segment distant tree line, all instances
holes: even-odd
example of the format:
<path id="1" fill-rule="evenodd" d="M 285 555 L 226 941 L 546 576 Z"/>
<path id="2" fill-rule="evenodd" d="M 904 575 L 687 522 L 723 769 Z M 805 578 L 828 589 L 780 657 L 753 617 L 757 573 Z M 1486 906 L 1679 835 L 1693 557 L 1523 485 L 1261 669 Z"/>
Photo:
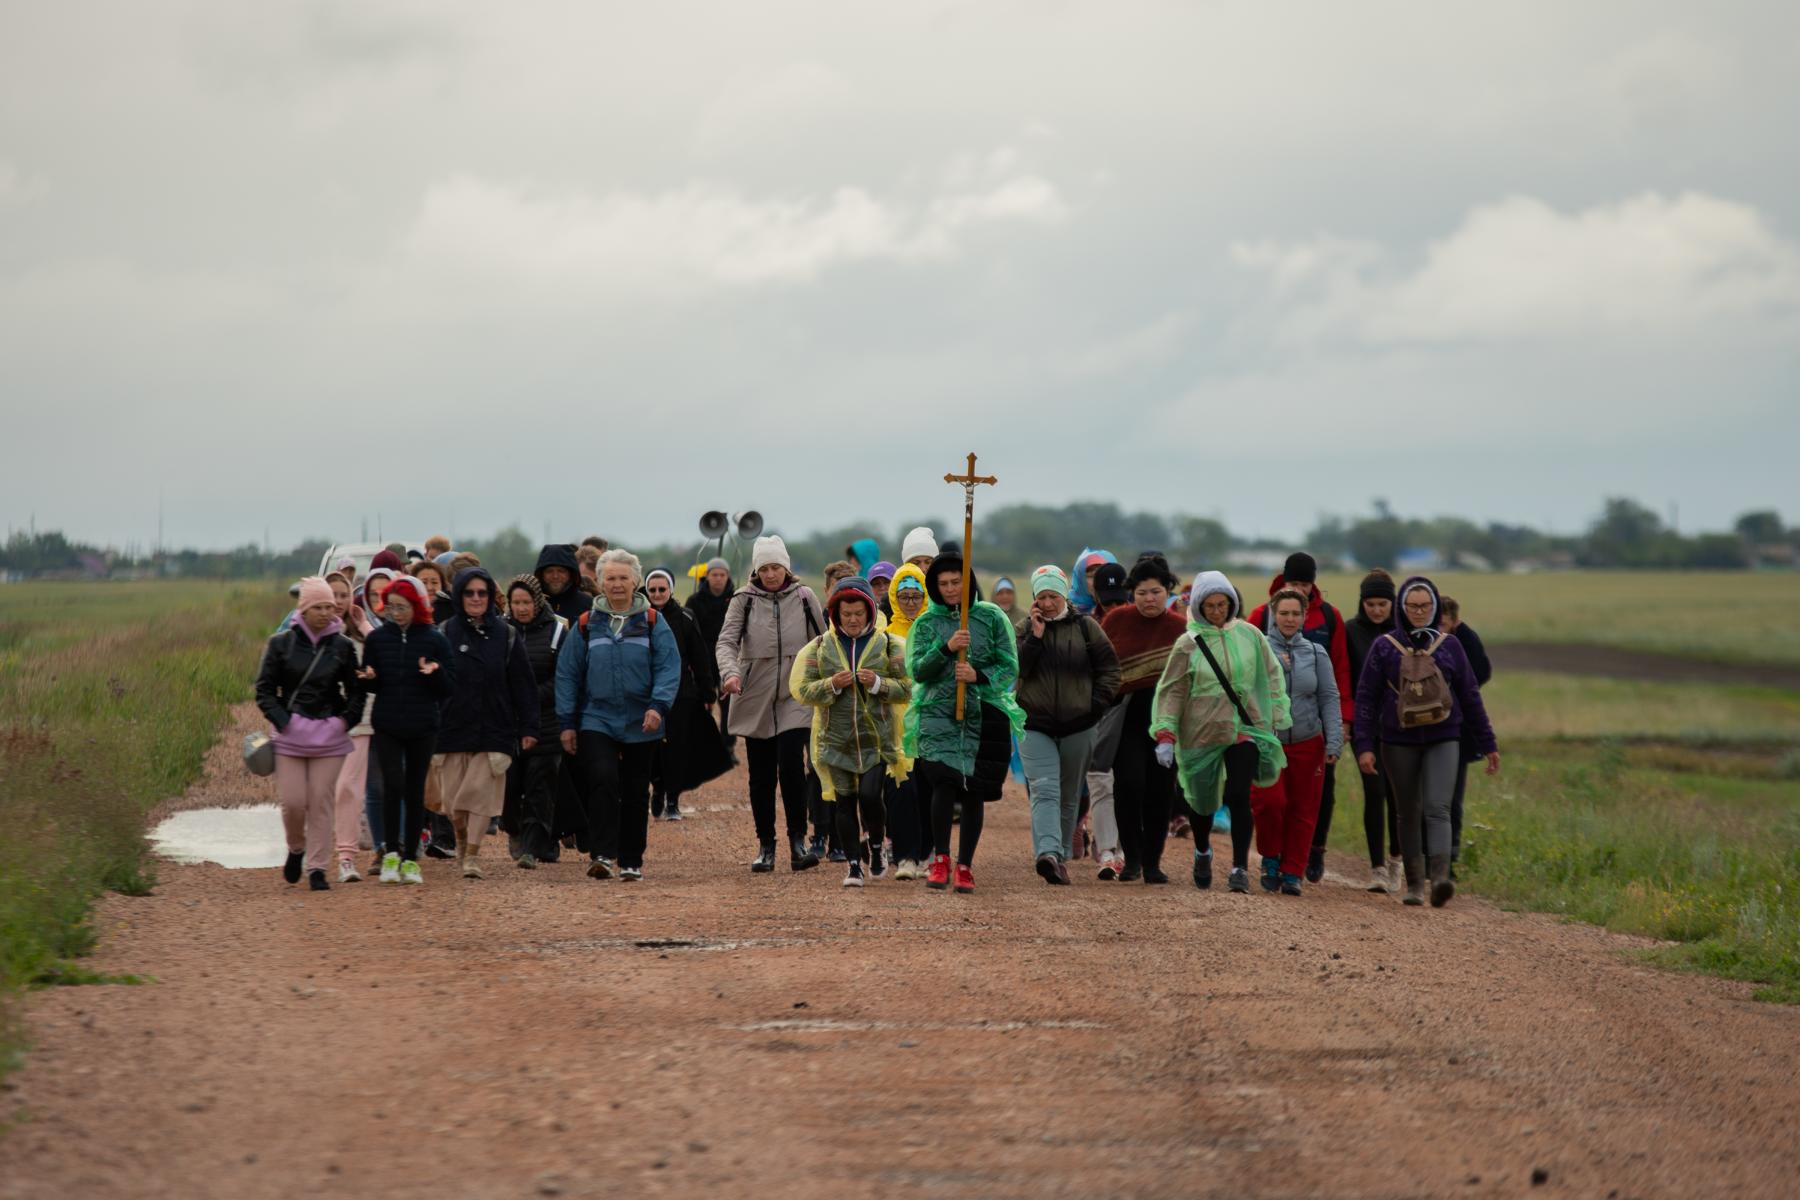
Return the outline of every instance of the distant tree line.
<path id="1" fill-rule="evenodd" d="M 1401 517 L 1382 499 L 1362 518 L 1323 517 L 1298 543 L 1238 537 L 1216 518 L 1125 510 L 1110 502 L 1079 501 L 1061 506 L 1019 504 L 996 507 L 979 515 L 977 566 L 985 576 L 997 571 L 1019 572 L 1045 562 L 1069 565 L 1082 546 L 1104 547 L 1127 561 L 1146 549 L 1163 551 L 1178 569 L 1256 563 L 1298 547 L 1345 567 L 1394 566 L 1410 558 L 1470 569 L 1742 569 L 1795 566 L 1800 560 L 1800 526 L 1787 527 L 1775 510 L 1747 511 L 1728 532 L 1680 533 L 1644 504 L 1615 496 L 1581 534 L 1553 535 L 1527 526 L 1476 522 L 1456 517 Z M 315 571 L 332 542 L 318 537 L 276 554 L 250 543 L 225 551 L 182 550 L 135 555 L 71 541 L 59 532 L 16 532 L 0 548 L 0 575 L 13 578 L 180 577 L 219 578 L 294 577 Z M 918 524 L 932 527 L 942 542 L 960 537 L 960 523 L 926 516 L 887 528 L 870 521 L 807 533 L 783 533 L 798 571 L 816 573 L 858 539 L 874 536 L 889 556 L 897 556 L 904 533 Z M 464 539 L 459 549 L 472 550 L 500 579 L 533 568 L 539 543 L 518 527 L 508 527 L 487 538 Z M 710 553 L 694 541 L 650 546 L 614 536 L 614 544 L 630 546 L 649 565 L 668 565 L 678 573 Z M 747 563 L 749 547 L 727 544 L 727 558 Z"/>

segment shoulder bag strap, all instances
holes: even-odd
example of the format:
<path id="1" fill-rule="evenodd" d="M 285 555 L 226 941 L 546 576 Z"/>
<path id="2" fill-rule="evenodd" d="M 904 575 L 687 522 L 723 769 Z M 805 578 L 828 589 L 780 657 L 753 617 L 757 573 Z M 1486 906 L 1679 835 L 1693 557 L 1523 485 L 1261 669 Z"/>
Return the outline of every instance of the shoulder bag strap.
<path id="1" fill-rule="evenodd" d="M 1245 706 L 1219 666 L 1202 633 L 1197 632 L 1193 635 L 1196 643 L 1237 712 L 1240 718 L 1246 726 L 1255 726 Z"/>

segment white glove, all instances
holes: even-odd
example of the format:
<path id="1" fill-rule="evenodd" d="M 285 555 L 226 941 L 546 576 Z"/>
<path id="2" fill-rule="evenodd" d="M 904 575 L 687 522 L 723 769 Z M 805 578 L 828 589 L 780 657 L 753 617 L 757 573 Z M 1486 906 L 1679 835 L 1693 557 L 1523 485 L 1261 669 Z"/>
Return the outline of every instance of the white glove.
<path id="1" fill-rule="evenodd" d="M 1157 742 L 1155 753 L 1158 764 L 1165 769 L 1172 767 L 1175 757 L 1175 745 L 1170 742 Z"/>

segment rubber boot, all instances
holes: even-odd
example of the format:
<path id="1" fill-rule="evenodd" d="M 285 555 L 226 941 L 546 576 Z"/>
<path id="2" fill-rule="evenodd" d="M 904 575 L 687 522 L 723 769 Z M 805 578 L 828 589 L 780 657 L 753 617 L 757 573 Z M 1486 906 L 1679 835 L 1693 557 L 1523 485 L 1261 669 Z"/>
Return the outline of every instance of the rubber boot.
<path id="1" fill-rule="evenodd" d="M 1404 862 L 1404 871 L 1406 890 L 1403 903 L 1409 906 L 1422 906 L 1424 902 L 1425 864 L 1424 859 L 1417 857 L 1407 857 Z"/>
<path id="2" fill-rule="evenodd" d="M 1448 855 L 1430 855 L 1429 860 L 1429 875 L 1431 883 L 1430 903 L 1432 907 L 1443 907 L 1455 894 L 1455 884 L 1450 878 L 1450 859 Z"/>

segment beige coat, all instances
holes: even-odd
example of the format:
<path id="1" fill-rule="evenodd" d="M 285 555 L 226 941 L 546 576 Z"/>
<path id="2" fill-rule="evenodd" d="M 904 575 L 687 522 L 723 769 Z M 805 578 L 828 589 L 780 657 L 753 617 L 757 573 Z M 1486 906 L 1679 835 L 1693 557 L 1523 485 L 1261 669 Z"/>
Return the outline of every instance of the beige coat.
<path id="1" fill-rule="evenodd" d="M 728 732 L 736 737 L 769 738 L 781 732 L 812 727 L 812 710 L 791 695 L 789 680 L 794 663 L 801 650 L 825 629 L 824 613 L 814 592 L 791 578 L 788 586 L 773 594 L 752 583 L 740 588 L 728 607 L 715 652 L 721 685 L 735 677 L 742 679 L 743 691 L 731 700 Z"/>

